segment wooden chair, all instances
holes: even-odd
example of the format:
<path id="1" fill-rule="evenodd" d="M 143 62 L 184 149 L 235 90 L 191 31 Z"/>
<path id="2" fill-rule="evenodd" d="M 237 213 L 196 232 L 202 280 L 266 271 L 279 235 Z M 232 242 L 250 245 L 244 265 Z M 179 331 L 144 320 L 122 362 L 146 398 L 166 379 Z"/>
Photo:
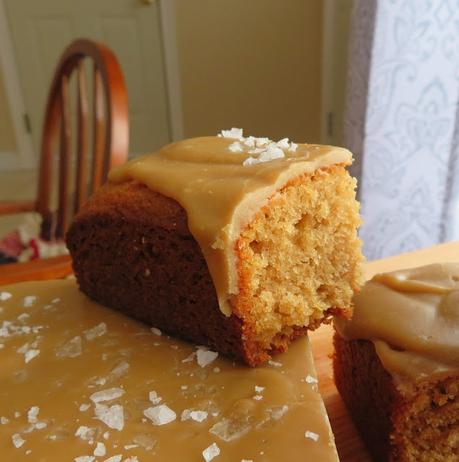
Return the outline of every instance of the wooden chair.
<path id="1" fill-rule="evenodd" d="M 110 168 L 123 163 L 127 160 L 129 133 L 127 95 L 123 74 L 116 58 L 112 51 L 102 44 L 81 38 L 70 44 L 63 53 L 58 63 L 49 93 L 43 127 L 37 199 L 29 202 L 0 202 L 0 215 L 28 212 L 37 212 L 42 216 L 41 238 L 47 241 L 62 240 L 73 216 L 91 193 L 104 182 Z M 61 256 L 22 263 L 0 265 L 0 285 L 27 280 L 48 279 L 65 276 L 71 273 L 70 256 Z M 72 161 L 72 129 L 73 123 L 71 110 L 70 77 L 75 71 L 77 80 L 76 129 L 76 161 Z M 84 59 L 91 59 L 93 63 L 92 75 L 93 79 L 93 103 L 90 109 L 84 65 Z M 51 201 L 53 186 L 57 186 L 58 196 L 57 210 L 53 211 Z M 92 109 L 92 162 L 89 155 L 91 111 Z M 76 173 L 72 175 L 72 162 L 76 163 Z M 58 168 L 53 169 L 53 162 L 58 157 Z M 75 187 L 73 192 L 70 183 L 75 178 Z"/>

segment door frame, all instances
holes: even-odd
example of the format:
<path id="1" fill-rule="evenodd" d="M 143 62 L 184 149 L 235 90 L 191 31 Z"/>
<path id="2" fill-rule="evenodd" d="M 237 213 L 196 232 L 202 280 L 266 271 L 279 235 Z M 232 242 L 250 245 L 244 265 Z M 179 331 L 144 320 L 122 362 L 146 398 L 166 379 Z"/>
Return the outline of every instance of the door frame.
<path id="1" fill-rule="evenodd" d="M 38 162 L 38 154 L 34 153 L 32 138 L 26 127 L 26 122 L 27 112 L 20 83 L 18 70 L 11 38 L 11 34 L 5 8 L 4 0 L 0 0 L 0 69 L 3 73 L 5 87 L 15 138 L 17 148 L 19 152 L 15 153 L 1 153 L 0 162 L 0 168 L 3 170 L 22 170 L 35 168 Z"/>
<path id="2" fill-rule="evenodd" d="M 27 111 L 19 78 L 19 74 L 6 11 L 4 0 L 0 0 L 0 69 L 3 73 L 5 85 L 18 153 L 0 153 L 0 169 L 9 170 L 34 169 L 38 164 L 39 153 L 34 153 L 32 137 L 26 128 L 25 118 Z M 168 120 L 170 129 L 171 141 L 180 140 L 184 137 L 180 78 L 176 34 L 176 19 L 175 0 L 158 0 L 160 23 L 160 31 L 163 49 L 168 107 Z"/>

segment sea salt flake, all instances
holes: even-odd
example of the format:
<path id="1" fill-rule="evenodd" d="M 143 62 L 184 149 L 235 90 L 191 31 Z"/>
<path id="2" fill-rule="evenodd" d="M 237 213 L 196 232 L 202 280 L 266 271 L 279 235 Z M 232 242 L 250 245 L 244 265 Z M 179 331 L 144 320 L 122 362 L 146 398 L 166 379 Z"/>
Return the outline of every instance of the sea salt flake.
<path id="1" fill-rule="evenodd" d="M 21 413 L 19 411 L 15 411 L 14 416 L 16 418 L 17 418 L 21 417 Z"/>
<path id="2" fill-rule="evenodd" d="M 91 405 L 86 403 L 82 403 L 79 407 L 79 409 L 82 413 L 83 412 L 87 411 L 90 407 Z"/>
<path id="3" fill-rule="evenodd" d="M 120 431 L 124 428 L 124 410 L 122 406 L 118 405 L 108 406 L 100 404 L 96 404 L 95 413 L 95 418 L 98 419 L 104 423 L 110 428 Z"/>
<path id="4" fill-rule="evenodd" d="M 104 460 L 103 462 L 121 462 L 122 457 L 123 456 L 119 454 L 110 457 Z"/>
<path id="5" fill-rule="evenodd" d="M 138 457 L 136 456 L 133 456 L 129 457 L 125 459 L 124 458 L 124 462 L 138 462 Z"/>
<path id="6" fill-rule="evenodd" d="M 249 166 L 254 165 L 258 163 L 258 160 L 253 157 L 249 157 L 243 161 L 243 166 Z"/>
<path id="7" fill-rule="evenodd" d="M 288 149 L 290 147 L 289 138 L 283 138 L 276 143 L 278 148 L 284 149 Z"/>
<path id="8" fill-rule="evenodd" d="M 272 419 L 277 420 L 278 420 L 283 417 L 288 410 L 289 409 L 288 405 L 284 405 L 281 407 L 270 408 L 271 417 Z"/>
<path id="9" fill-rule="evenodd" d="M 186 385 L 181 385 L 181 390 L 187 390 L 188 388 L 188 386 Z"/>
<path id="10" fill-rule="evenodd" d="M 50 303 L 55 304 L 61 301 L 61 299 L 59 298 L 54 298 L 54 299 L 50 301 L 52 302 Z"/>
<path id="11" fill-rule="evenodd" d="M 176 420 L 176 413 L 166 405 L 162 404 L 157 406 L 148 408 L 143 412 L 145 416 L 151 420 L 153 424 L 158 426 L 167 424 L 175 420 Z"/>
<path id="12" fill-rule="evenodd" d="M 253 461 L 251 458 L 250 460 L 246 459 L 242 459 L 241 462 L 253 462 Z"/>
<path id="13" fill-rule="evenodd" d="M 236 418 L 224 418 L 213 425 L 209 430 L 210 433 L 216 436 L 225 442 L 229 442 L 237 439 L 243 436 L 249 432 L 251 427 L 250 423 L 246 421 Z"/>
<path id="14" fill-rule="evenodd" d="M 93 456 L 79 456 L 74 458 L 74 462 L 93 462 L 95 459 L 95 457 Z"/>
<path id="15" fill-rule="evenodd" d="M 56 356 L 64 358 L 74 358 L 80 356 L 82 352 L 82 340 L 80 336 L 76 336 L 72 338 L 72 339 L 56 348 Z"/>
<path id="16" fill-rule="evenodd" d="M 23 304 L 23 305 L 25 308 L 29 308 L 29 307 L 33 306 L 37 299 L 37 297 L 32 295 L 33 296 L 28 296 L 24 297 Z"/>
<path id="17" fill-rule="evenodd" d="M 198 349 L 196 355 L 197 353 L 197 362 L 200 367 L 205 367 L 211 363 L 218 357 L 218 354 L 219 353 L 204 349 Z"/>
<path id="18" fill-rule="evenodd" d="M 256 393 L 262 393 L 265 389 L 265 387 L 255 385 L 255 387 L 254 388 Z"/>
<path id="19" fill-rule="evenodd" d="M 158 336 L 161 336 L 162 334 L 161 330 L 155 327 L 151 327 L 150 330 L 152 333 Z"/>
<path id="20" fill-rule="evenodd" d="M 0 424 L 4 425 L 9 423 L 9 419 L 7 417 L 1 416 L 0 419 Z"/>
<path id="21" fill-rule="evenodd" d="M 193 361 L 195 356 L 196 356 L 196 352 L 193 352 L 184 359 L 183 358 L 182 363 L 186 363 L 191 362 Z"/>
<path id="22" fill-rule="evenodd" d="M 106 448 L 103 442 L 97 442 L 96 447 L 93 452 L 94 456 L 105 456 L 106 452 Z"/>
<path id="23" fill-rule="evenodd" d="M 243 147 L 239 141 L 235 141 L 237 142 L 233 142 L 231 145 L 230 144 L 228 148 L 231 152 L 235 153 L 238 153 L 243 152 Z"/>
<path id="24" fill-rule="evenodd" d="M 103 438 L 106 440 L 108 440 L 109 436 L 109 432 L 107 431 L 103 433 Z"/>
<path id="25" fill-rule="evenodd" d="M 36 429 L 40 430 L 45 428 L 47 427 L 47 423 L 42 421 L 38 422 L 34 424 L 35 429 Z"/>
<path id="26" fill-rule="evenodd" d="M 138 444 L 132 444 L 128 445 L 126 445 L 125 444 L 124 449 L 127 450 L 133 449 L 138 447 Z"/>
<path id="27" fill-rule="evenodd" d="M 101 323 L 97 325 L 92 328 L 85 330 L 84 333 L 86 340 L 91 341 L 107 333 L 107 327 L 106 323 L 102 322 Z"/>
<path id="28" fill-rule="evenodd" d="M 158 404 L 161 402 L 162 398 L 159 396 L 158 395 L 156 391 L 150 391 L 149 394 L 149 400 L 154 404 Z"/>
<path id="29" fill-rule="evenodd" d="M 20 448 L 25 442 L 25 441 L 21 436 L 20 434 L 16 433 L 12 435 L 12 441 L 13 445 L 17 448 Z"/>
<path id="30" fill-rule="evenodd" d="M 282 367 L 282 363 L 271 360 L 270 361 L 269 359 L 268 364 L 274 367 Z"/>
<path id="31" fill-rule="evenodd" d="M 27 351 L 24 356 L 25 363 L 28 363 L 34 358 L 40 354 L 40 350 L 36 349 L 31 349 Z"/>
<path id="32" fill-rule="evenodd" d="M 318 382 L 317 378 L 314 377 L 310 375 L 307 375 L 305 378 L 305 382 L 309 384 L 317 384 Z"/>
<path id="33" fill-rule="evenodd" d="M 122 396 L 125 392 L 123 389 L 116 387 L 108 389 L 99 391 L 94 393 L 90 396 L 90 400 L 94 402 L 95 403 L 97 403 L 105 401 L 110 401 L 118 398 Z"/>
<path id="34" fill-rule="evenodd" d="M 261 395 L 255 395 L 254 394 L 253 399 L 258 401 L 263 399 L 263 396 Z"/>
<path id="35" fill-rule="evenodd" d="M 305 434 L 305 438 L 307 438 L 313 440 L 315 442 L 317 442 L 319 439 L 319 435 L 316 433 L 310 431 L 306 431 Z"/>
<path id="36" fill-rule="evenodd" d="M 27 313 L 23 313 L 21 314 L 16 318 L 20 321 L 23 322 L 28 318 L 31 316 Z"/>
<path id="37" fill-rule="evenodd" d="M 233 127 L 229 130 L 222 130 L 218 136 L 220 137 L 227 138 L 232 138 L 239 139 L 243 138 L 243 129 Z"/>
<path id="38" fill-rule="evenodd" d="M 83 426 L 79 426 L 75 433 L 75 436 L 80 438 L 83 440 L 88 441 L 93 439 L 95 434 L 96 429 L 91 427 Z"/>
<path id="39" fill-rule="evenodd" d="M 6 301 L 12 298 L 12 294 L 8 292 L 4 291 L 0 292 L 0 301 Z"/>
<path id="40" fill-rule="evenodd" d="M 32 406 L 29 410 L 27 414 L 27 418 L 29 423 L 35 423 L 38 421 L 39 407 L 37 406 Z"/>
<path id="41" fill-rule="evenodd" d="M 205 411 L 191 411 L 190 414 L 190 418 L 195 421 L 197 422 L 201 422 L 208 418 L 208 413 Z"/>
<path id="42" fill-rule="evenodd" d="M 212 460 L 220 454 L 220 449 L 216 443 L 213 443 L 202 452 L 203 457 L 206 462 L 210 462 Z"/>

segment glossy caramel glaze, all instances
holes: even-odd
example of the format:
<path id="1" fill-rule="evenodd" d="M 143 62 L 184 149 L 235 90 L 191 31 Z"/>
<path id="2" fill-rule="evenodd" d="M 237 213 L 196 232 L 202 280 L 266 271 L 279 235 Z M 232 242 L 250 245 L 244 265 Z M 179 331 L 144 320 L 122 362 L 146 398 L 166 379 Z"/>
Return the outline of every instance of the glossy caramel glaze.
<path id="1" fill-rule="evenodd" d="M 416 379 L 444 373 L 459 372 L 459 263 L 444 263 L 397 271 L 377 275 L 365 285 L 360 293 L 354 297 L 355 308 L 352 320 L 346 321 L 335 319 L 335 326 L 340 335 L 346 339 L 364 339 L 373 341 L 378 355 L 385 368 L 396 377 Z"/>
<path id="2" fill-rule="evenodd" d="M 203 451 L 215 444 L 220 452 L 215 461 L 233 461 L 251 460 L 255 462 L 292 461 L 338 461 L 326 413 L 317 386 L 308 338 L 295 342 L 286 354 L 277 357 L 276 361 L 255 369 L 235 364 L 201 348 L 175 340 L 91 301 L 79 292 L 73 280 L 63 281 L 18 284 L 0 289 L 0 452 L 2 460 L 58 462 L 88 456 L 77 461 L 104 461 L 110 457 L 120 455 L 118 460 L 159 461 L 204 461 Z M 163 405 L 162 416 L 157 416 L 158 407 Z"/>

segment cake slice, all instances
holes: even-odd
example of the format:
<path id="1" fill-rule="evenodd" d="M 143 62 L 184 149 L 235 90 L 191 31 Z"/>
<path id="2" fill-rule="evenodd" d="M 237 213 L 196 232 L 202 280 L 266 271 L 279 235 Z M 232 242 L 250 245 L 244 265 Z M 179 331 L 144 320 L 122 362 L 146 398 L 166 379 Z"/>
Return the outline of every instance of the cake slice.
<path id="1" fill-rule="evenodd" d="M 355 193 L 355 181 L 346 170 L 352 159 L 348 150 L 328 146 L 298 145 L 285 139 L 275 143 L 265 138 L 243 137 L 242 131 L 234 129 L 219 136 L 190 139 L 169 145 L 157 152 L 132 161 L 110 172 L 109 183 L 91 198 L 76 218 L 67 235 L 67 244 L 73 259 L 73 267 L 81 290 L 98 302 L 124 312 L 174 335 L 209 347 L 254 366 L 268 360 L 274 353 L 285 350 L 289 342 L 330 319 L 331 315 L 348 316 L 351 311 L 351 298 L 360 285 L 361 244 L 356 234 L 360 221 Z"/>
<path id="2" fill-rule="evenodd" d="M 364 286 L 360 294 L 355 297 L 355 309 L 352 321 L 336 320 L 334 371 L 336 385 L 369 450 L 376 461 L 410 462 L 459 461 L 459 263 L 432 265 L 377 275 Z"/>
<path id="3" fill-rule="evenodd" d="M 255 369 L 229 361 L 212 351 L 176 340 L 92 301 L 79 291 L 74 280 L 24 283 L 0 289 L 0 403 L 0 448 L 2 461 L 92 462 L 177 461 L 202 462 L 280 461 L 301 462 L 306 461 L 339 462 L 326 412 L 318 390 L 310 346 L 305 336 L 274 362 Z"/>

